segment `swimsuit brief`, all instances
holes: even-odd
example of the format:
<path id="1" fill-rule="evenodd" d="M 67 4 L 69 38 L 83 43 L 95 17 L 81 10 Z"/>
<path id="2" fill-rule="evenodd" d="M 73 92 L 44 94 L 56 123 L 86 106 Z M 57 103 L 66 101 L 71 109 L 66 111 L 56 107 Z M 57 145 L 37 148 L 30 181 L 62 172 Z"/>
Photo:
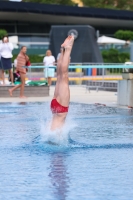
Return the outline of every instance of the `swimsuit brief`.
<path id="1" fill-rule="evenodd" d="M 52 99 L 51 104 L 51 110 L 53 114 L 58 113 L 63 113 L 68 112 L 68 107 L 63 106 L 58 103 L 56 99 Z"/>

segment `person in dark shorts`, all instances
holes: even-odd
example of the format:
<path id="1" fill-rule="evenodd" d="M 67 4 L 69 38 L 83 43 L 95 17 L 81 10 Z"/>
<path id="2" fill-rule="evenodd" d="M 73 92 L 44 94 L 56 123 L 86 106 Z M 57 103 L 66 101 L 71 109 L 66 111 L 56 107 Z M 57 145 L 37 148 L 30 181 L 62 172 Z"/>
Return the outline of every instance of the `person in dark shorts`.
<path id="1" fill-rule="evenodd" d="M 14 84 L 13 81 L 13 76 L 12 67 L 11 58 L 13 57 L 12 53 L 13 47 L 12 43 L 9 42 L 8 36 L 4 36 L 2 40 L 2 43 L 0 45 L 0 68 L 1 72 L 2 76 L 1 74 L 2 78 L 1 76 L 3 83 L 4 86 L 5 84 L 5 78 L 4 74 L 5 70 L 9 71 L 9 76 L 10 74 L 12 84 Z"/>

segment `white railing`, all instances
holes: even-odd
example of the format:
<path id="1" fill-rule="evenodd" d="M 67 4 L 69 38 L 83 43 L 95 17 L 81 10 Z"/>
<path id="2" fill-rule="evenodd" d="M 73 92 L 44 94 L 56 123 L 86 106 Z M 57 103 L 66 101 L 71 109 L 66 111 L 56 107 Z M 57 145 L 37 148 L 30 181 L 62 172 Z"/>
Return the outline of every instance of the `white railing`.
<path id="1" fill-rule="evenodd" d="M 98 86 L 102 87 L 104 84 L 104 82 L 112 82 L 112 85 L 113 85 L 118 82 L 117 81 L 122 79 L 122 72 L 125 69 L 133 68 L 133 64 L 131 62 L 130 65 L 129 65 L 122 63 L 105 63 L 107 64 L 99 63 L 70 63 L 69 68 L 69 82 L 70 84 L 74 84 L 87 85 L 93 87 Z M 29 67 L 28 78 L 31 80 L 43 80 L 44 78 L 44 69 L 48 67 L 44 66 L 43 67 L 43 63 L 31 63 L 33 64 Z M 56 65 L 51 67 L 55 68 L 55 77 L 51 79 L 54 85 L 56 82 L 56 70 L 57 66 Z M 113 86 L 113 87 L 117 87 L 115 86 L 117 85 Z M 112 87 L 112 86 L 108 86 L 111 87 Z"/>

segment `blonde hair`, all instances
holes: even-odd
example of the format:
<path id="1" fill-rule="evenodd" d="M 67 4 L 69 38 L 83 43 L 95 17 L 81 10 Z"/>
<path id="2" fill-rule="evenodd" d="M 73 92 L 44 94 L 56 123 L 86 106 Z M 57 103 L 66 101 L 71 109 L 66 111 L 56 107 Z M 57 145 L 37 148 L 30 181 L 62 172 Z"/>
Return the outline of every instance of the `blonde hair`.
<path id="1" fill-rule="evenodd" d="M 46 53 L 46 55 L 47 57 L 49 52 L 51 56 L 52 54 L 51 50 L 47 50 Z"/>

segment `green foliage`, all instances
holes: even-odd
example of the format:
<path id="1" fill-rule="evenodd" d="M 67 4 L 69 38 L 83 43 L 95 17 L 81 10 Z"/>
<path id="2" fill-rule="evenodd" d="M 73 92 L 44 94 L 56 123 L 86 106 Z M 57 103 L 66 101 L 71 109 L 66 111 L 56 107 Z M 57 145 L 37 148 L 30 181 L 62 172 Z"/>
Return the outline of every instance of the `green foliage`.
<path id="1" fill-rule="evenodd" d="M 103 51 L 102 53 L 103 59 L 105 63 L 125 63 L 125 62 L 130 60 L 130 56 L 129 53 L 124 52 L 120 53 L 118 50 L 114 49 L 110 49 L 107 51 Z M 121 73 L 122 71 L 122 69 L 117 69 L 117 68 L 115 69 L 108 69 L 107 73 Z"/>
<path id="2" fill-rule="evenodd" d="M 103 51 L 102 53 L 103 59 L 105 63 L 119 63 L 119 59 L 118 56 L 119 52 L 115 49 L 111 49 L 107 51 Z"/>
<path id="3" fill-rule="evenodd" d="M 70 0 L 23 0 L 23 2 L 30 2 L 39 3 L 52 4 L 66 5 L 68 5 L 72 6 L 76 4 L 74 3 Z"/>
<path id="4" fill-rule="evenodd" d="M 133 1 L 127 0 L 82 0 L 82 1 L 84 5 L 85 6 L 99 8 L 118 9 L 125 10 L 133 10 Z M 67 5 L 74 6 L 72 5 L 77 5 L 71 0 L 24 0 L 22 1 L 26 2 L 43 3 L 50 4 Z"/>
<path id="5" fill-rule="evenodd" d="M 120 53 L 118 50 L 114 49 L 110 49 L 107 51 L 104 50 L 102 53 L 103 59 L 105 63 L 126 63 L 124 62 L 129 61 L 130 57 L 129 53 L 124 52 Z"/>
<path id="6" fill-rule="evenodd" d="M 44 56 L 34 55 L 29 55 L 30 61 L 32 63 L 43 63 L 43 59 L 45 55 Z M 17 55 L 13 55 L 12 62 L 14 62 L 15 58 L 16 60 Z"/>
<path id="7" fill-rule="evenodd" d="M 130 60 L 130 54 L 126 52 L 121 52 L 123 53 L 119 53 L 119 61 L 120 63 L 124 63 Z"/>
<path id="8" fill-rule="evenodd" d="M 2 39 L 6 34 L 7 36 L 7 31 L 3 29 L 0 29 L 0 39 Z"/>
<path id="9" fill-rule="evenodd" d="M 114 35 L 116 38 L 126 40 L 133 40 L 133 31 L 127 30 L 118 30 Z"/>
<path id="10" fill-rule="evenodd" d="M 90 7 L 103 8 L 116 9 L 129 10 L 133 10 L 133 1 L 125 0 L 82 0 L 82 1 L 85 7 L 86 6 Z"/>
<path id="11" fill-rule="evenodd" d="M 29 55 L 30 61 L 32 63 L 43 63 L 43 60 L 44 56 L 34 55 Z"/>
<path id="12" fill-rule="evenodd" d="M 108 8 L 113 7 L 113 0 L 107 0 L 109 1 L 103 0 L 97 0 L 99 1 L 95 0 L 88 0 L 90 1 L 86 0 L 82 0 L 82 1 L 85 7 L 86 6 L 90 7 L 103 8 Z"/>

